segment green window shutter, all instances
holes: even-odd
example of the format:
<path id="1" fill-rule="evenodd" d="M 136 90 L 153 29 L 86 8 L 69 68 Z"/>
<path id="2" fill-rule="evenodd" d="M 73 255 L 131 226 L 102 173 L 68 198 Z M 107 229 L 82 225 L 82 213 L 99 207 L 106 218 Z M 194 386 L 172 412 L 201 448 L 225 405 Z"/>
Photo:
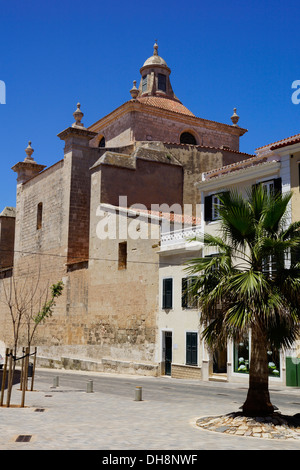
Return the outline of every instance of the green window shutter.
<path id="1" fill-rule="evenodd" d="M 212 220 L 212 195 L 210 196 L 206 196 L 204 199 L 204 220 L 208 222 Z"/>
<path id="2" fill-rule="evenodd" d="M 147 90 L 147 75 L 146 75 L 142 77 L 142 92 L 146 92 Z"/>
<path id="3" fill-rule="evenodd" d="M 166 75 L 162 74 L 158 74 L 158 90 L 160 90 L 164 92 L 166 92 Z"/>
<path id="4" fill-rule="evenodd" d="M 300 247 L 296 247 L 291 250 L 291 261 L 293 267 L 295 264 L 300 262 Z"/>
<path id="5" fill-rule="evenodd" d="M 189 365 L 196 365 L 198 364 L 197 357 L 198 348 L 197 347 L 197 342 L 198 334 L 195 332 L 187 332 L 186 335 L 186 364 Z"/>
<path id="6" fill-rule="evenodd" d="M 167 278 L 169 279 L 163 279 L 163 301 L 162 308 L 165 309 L 172 309 L 173 285 L 173 279 L 171 278 Z"/>
<path id="7" fill-rule="evenodd" d="M 181 301 L 182 308 L 187 308 L 188 304 L 188 296 L 187 289 L 188 285 L 187 278 L 183 278 L 182 281 L 182 303 Z"/>
<path id="8" fill-rule="evenodd" d="M 254 184 L 252 186 L 252 197 L 253 195 L 253 194 L 256 189 L 259 185 L 258 183 Z"/>
<path id="9" fill-rule="evenodd" d="M 191 291 L 197 280 L 197 276 L 193 276 L 186 278 L 182 278 L 182 291 L 181 304 L 182 308 L 197 308 L 197 300 L 193 295 Z"/>
<path id="10" fill-rule="evenodd" d="M 274 184 L 275 194 L 278 195 L 276 194 L 280 195 L 282 192 L 282 180 L 281 178 L 278 178 L 274 179 Z"/>

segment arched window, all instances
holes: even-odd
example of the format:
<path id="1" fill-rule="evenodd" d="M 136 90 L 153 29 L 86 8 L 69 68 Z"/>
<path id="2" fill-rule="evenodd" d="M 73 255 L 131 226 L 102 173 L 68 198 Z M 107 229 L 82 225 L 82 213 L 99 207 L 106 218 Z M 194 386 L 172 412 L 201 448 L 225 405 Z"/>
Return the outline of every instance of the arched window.
<path id="1" fill-rule="evenodd" d="M 191 133 L 187 132 L 183 132 L 180 137 L 180 143 L 186 144 L 197 145 L 196 139 L 195 138 Z"/>
<path id="2" fill-rule="evenodd" d="M 43 208 L 43 204 L 41 203 L 39 203 L 37 207 L 37 230 L 41 229 L 42 227 Z"/>
<path id="3" fill-rule="evenodd" d="M 105 147 L 105 137 L 102 137 L 99 142 L 98 147 L 102 148 Z"/>

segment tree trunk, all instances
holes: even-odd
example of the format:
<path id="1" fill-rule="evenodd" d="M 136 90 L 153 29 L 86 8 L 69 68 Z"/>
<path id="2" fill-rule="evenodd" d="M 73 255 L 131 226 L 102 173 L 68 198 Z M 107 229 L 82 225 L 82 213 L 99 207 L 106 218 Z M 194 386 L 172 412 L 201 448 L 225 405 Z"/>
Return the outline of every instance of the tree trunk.
<path id="1" fill-rule="evenodd" d="M 247 416 L 264 416 L 272 414 L 274 412 L 274 408 L 270 401 L 269 388 L 269 378 L 267 352 L 267 340 L 266 335 L 258 325 L 254 325 L 252 329 L 251 338 L 251 352 L 249 378 L 249 387 L 247 397 L 243 407 L 243 414 Z"/>

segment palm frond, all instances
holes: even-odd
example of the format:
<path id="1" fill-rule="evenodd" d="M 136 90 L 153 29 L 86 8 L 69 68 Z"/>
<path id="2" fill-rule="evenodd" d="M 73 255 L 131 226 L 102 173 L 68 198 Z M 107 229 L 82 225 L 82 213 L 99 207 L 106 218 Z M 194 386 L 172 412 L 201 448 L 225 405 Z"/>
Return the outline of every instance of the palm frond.
<path id="1" fill-rule="evenodd" d="M 262 330 L 267 332 L 269 342 L 277 347 L 285 347 L 293 342 L 299 333 L 300 317 L 300 255 L 300 222 L 294 222 L 288 226 L 285 218 L 291 198 L 291 193 L 270 195 L 260 186 L 248 191 L 248 197 L 244 198 L 236 191 L 225 192 L 219 196 L 222 205 L 219 210 L 221 229 L 218 235 L 205 234 L 203 238 L 204 249 L 214 247 L 218 254 L 210 257 L 195 258 L 189 261 L 186 270 L 197 277 L 192 293 L 199 303 L 201 324 L 204 326 L 203 337 L 209 344 L 223 343 L 226 338 L 237 338 L 245 333 L 258 322 Z M 292 258 L 289 266 L 286 262 L 287 254 Z"/>

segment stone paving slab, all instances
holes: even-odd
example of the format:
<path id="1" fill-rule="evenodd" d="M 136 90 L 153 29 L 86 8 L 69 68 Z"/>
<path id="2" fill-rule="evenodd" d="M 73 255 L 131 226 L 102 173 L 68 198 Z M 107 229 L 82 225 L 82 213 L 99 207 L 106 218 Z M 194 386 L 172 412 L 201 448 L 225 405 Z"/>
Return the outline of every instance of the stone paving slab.
<path id="1" fill-rule="evenodd" d="M 141 402 L 134 401 L 134 390 L 131 396 L 120 396 L 107 393 L 87 393 L 84 386 L 77 389 L 65 387 L 52 388 L 52 384 L 43 379 L 35 382 L 36 391 L 26 393 L 26 407 L 21 409 L 18 405 L 8 408 L 0 407 L 0 450 L 98 450 L 105 451 L 124 450 L 131 451 L 148 450 L 188 451 L 217 450 L 300 450 L 300 442 L 294 439 L 268 439 L 261 435 L 262 431 L 254 433 L 252 437 L 247 437 L 246 433 L 240 435 L 236 431 L 232 436 L 226 432 L 214 432 L 199 426 L 199 420 L 206 416 L 222 416 L 234 412 L 232 403 L 222 401 L 221 395 L 217 402 L 211 397 L 204 401 L 193 397 L 182 400 L 166 402 L 158 397 L 154 400 L 148 399 L 146 393 Z M 21 402 L 20 391 L 14 386 L 12 403 L 17 404 Z M 19 436 L 30 436 L 29 441 L 15 441 Z M 220 427 L 225 424 L 215 422 L 215 426 Z M 240 431 L 244 431 L 241 426 Z"/>

